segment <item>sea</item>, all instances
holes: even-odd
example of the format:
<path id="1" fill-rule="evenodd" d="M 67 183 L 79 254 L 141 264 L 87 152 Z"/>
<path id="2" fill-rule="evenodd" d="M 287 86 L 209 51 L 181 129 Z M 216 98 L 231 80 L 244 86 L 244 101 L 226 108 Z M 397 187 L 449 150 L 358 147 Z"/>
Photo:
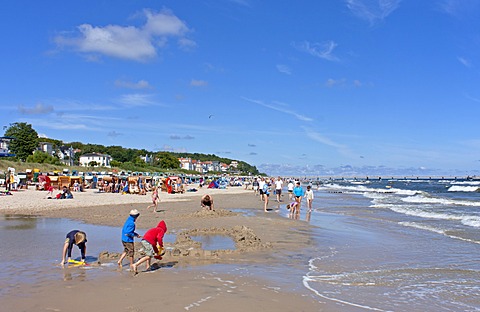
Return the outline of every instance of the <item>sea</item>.
<path id="1" fill-rule="evenodd" d="M 357 311 L 480 311 L 480 181 L 445 179 L 404 179 L 350 180 L 342 179 L 322 181 L 313 186 L 315 197 L 311 216 L 304 214 L 303 219 L 319 227 L 316 234 L 317 243 L 308 262 L 308 268 L 303 277 L 303 285 L 322 300 L 337 302 L 341 306 Z"/>
<path id="2" fill-rule="evenodd" d="M 293 230 L 298 222 L 308 222 L 312 226 L 308 233 L 312 238 L 311 246 L 303 250 L 290 251 L 278 250 L 265 261 L 269 263 L 212 264 L 200 268 L 210 275 L 235 274 L 255 279 L 264 278 L 280 290 L 299 291 L 319 301 L 319 310 L 324 309 L 323 302 L 334 308 L 328 310 L 345 312 L 366 311 L 480 311 L 480 181 L 452 179 L 330 179 L 313 181 L 314 198 L 312 211 L 308 212 L 304 201 L 299 217 L 291 216 L 287 209 L 288 195 L 284 194 L 281 203 L 270 202 L 271 212 L 265 214 L 260 202 L 258 212 L 240 208 L 236 211 L 251 217 L 261 216 L 269 219 L 277 214 L 290 220 Z M 94 256 L 109 246 L 120 246 L 118 240 L 119 228 L 85 224 L 72 220 L 39 218 L 30 216 L 4 215 L 0 218 L 0 297 L 12 295 L 22 283 L 40 284 L 47 279 L 81 280 L 119 274 L 113 265 L 97 268 L 85 268 L 81 270 L 65 270 L 60 267 L 61 249 L 66 232 L 78 228 L 85 230 L 90 236 L 87 261 L 96 261 Z M 167 239 L 174 242 L 174 236 Z"/>

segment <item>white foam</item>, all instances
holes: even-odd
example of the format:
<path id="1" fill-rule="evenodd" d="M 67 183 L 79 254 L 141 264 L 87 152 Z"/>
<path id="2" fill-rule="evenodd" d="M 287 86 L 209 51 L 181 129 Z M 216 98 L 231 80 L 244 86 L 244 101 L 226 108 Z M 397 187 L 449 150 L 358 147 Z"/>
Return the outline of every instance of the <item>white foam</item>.
<path id="1" fill-rule="evenodd" d="M 425 204 L 436 204 L 447 205 L 470 206 L 479 206 L 480 208 L 480 202 L 478 201 L 457 200 L 453 200 L 444 198 L 435 197 L 431 197 L 420 195 L 416 195 L 418 196 L 413 196 L 402 198 L 403 203 L 404 202 L 410 203 Z"/>
<path id="2" fill-rule="evenodd" d="M 480 244 L 480 241 L 478 241 L 471 239 L 464 238 L 457 236 L 449 234 L 447 234 L 447 231 L 434 227 L 426 225 L 413 222 L 399 222 L 399 224 L 407 227 L 411 227 L 419 229 L 433 232 L 444 235 L 450 238 L 460 240 L 477 244 Z"/>
<path id="3" fill-rule="evenodd" d="M 475 192 L 479 191 L 480 187 L 476 186 L 465 186 L 453 185 L 447 190 L 450 192 Z"/>

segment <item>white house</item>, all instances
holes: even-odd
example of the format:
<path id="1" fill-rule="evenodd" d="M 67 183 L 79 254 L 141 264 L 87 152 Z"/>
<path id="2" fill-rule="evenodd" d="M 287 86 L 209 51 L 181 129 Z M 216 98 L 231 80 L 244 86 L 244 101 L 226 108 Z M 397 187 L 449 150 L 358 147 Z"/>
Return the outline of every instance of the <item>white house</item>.
<path id="1" fill-rule="evenodd" d="M 14 156 L 14 155 L 10 153 L 9 148 L 10 143 L 13 138 L 11 137 L 0 137 L 0 157 L 3 157 Z"/>
<path id="2" fill-rule="evenodd" d="M 90 163 L 95 162 L 98 164 L 95 166 L 111 167 L 110 163 L 112 159 L 111 155 L 96 153 L 86 153 L 88 154 L 81 155 L 79 159 L 80 165 L 87 167 L 88 167 Z"/>
<path id="3" fill-rule="evenodd" d="M 53 144 L 49 142 L 40 142 L 39 145 L 38 150 L 42 151 L 48 154 L 49 155 L 53 155 L 54 153 L 53 148 Z"/>

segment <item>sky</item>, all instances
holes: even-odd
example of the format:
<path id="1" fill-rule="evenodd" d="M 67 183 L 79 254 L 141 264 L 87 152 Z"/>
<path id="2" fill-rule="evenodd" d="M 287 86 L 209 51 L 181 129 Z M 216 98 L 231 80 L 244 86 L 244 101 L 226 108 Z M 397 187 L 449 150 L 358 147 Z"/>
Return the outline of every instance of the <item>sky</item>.
<path id="1" fill-rule="evenodd" d="M 116 1 L 110 0 L 58 1 L 4 0 L 0 12 L 0 121 L 3 129 L 16 122 L 28 122 L 41 136 L 61 140 L 161 151 L 204 153 L 245 161 L 270 174 L 398 174 L 479 175 L 480 169 L 480 0 L 301 0 L 295 1 L 261 0 L 156 0 Z"/>

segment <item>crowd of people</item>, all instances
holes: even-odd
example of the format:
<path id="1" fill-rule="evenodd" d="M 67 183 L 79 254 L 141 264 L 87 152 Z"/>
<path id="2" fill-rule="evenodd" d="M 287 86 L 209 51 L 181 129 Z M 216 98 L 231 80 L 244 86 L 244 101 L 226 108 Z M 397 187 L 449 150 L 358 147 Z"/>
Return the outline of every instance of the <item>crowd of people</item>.
<path id="1" fill-rule="evenodd" d="M 302 201 L 305 200 L 307 208 L 307 219 L 312 211 L 312 206 L 314 198 L 314 194 L 311 185 L 307 185 L 306 190 L 304 190 L 299 180 L 289 179 L 283 179 L 280 177 L 275 178 L 255 177 L 251 183 L 254 194 L 260 197 L 260 200 L 263 201 L 263 207 L 265 212 L 269 211 L 268 207 L 272 191 L 278 204 L 283 201 L 282 199 L 284 186 L 286 183 L 289 204 L 285 206 L 290 212 L 290 217 L 298 219 L 300 212 Z"/>

